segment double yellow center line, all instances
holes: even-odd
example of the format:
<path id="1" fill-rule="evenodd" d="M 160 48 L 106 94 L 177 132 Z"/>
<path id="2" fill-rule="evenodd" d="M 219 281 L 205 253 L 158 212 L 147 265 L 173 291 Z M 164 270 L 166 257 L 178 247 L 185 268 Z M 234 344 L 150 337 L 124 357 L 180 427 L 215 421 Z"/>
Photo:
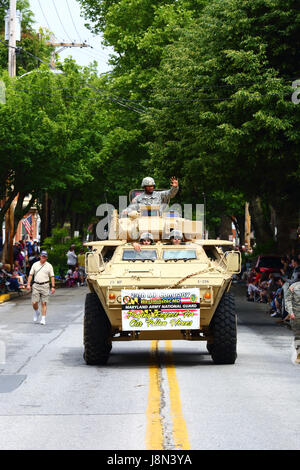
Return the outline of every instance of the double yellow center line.
<path id="1" fill-rule="evenodd" d="M 164 423 L 161 415 L 162 397 L 162 388 L 161 368 L 158 359 L 158 341 L 151 341 L 150 363 L 149 370 L 149 388 L 147 412 L 146 448 L 150 450 L 164 450 Z M 179 387 L 173 362 L 172 347 L 171 341 L 165 341 L 165 346 L 166 358 L 165 365 L 168 379 L 169 389 L 170 412 L 172 424 L 172 435 L 175 448 L 181 450 L 189 450 L 190 448 L 186 424 L 182 412 Z"/>

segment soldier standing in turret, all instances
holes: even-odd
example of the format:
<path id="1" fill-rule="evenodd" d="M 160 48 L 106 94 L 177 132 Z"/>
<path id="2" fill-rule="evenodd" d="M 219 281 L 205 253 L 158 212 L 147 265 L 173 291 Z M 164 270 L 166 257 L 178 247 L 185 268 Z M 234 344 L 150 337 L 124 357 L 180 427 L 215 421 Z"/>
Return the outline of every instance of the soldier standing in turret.
<path id="1" fill-rule="evenodd" d="M 126 215 L 133 211 L 138 210 L 141 205 L 159 205 L 168 204 L 169 200 L 174 197 L 177 193 L 179 188 L 178 181 L 175 176 L 171 178 L 171 186 L 170 190 L 164 191 L 155 191 L 155 180 L 151 177 L 145 177 L 142 182 L 142 187 L 144 190 L 144 192 L 134 198 L 128 208 L 123 211 L 122 214 Z"/>

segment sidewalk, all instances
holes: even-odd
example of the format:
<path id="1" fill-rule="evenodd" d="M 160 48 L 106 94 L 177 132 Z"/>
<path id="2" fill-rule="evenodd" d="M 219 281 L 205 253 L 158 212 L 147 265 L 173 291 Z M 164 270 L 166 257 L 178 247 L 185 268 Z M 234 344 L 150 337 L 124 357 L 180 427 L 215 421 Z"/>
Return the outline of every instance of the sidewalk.
<path id="1" fill-rule="evenodd" d="M 28 295 L 30 293 L 25 289 L 18 292 L 9 292 L 4 294 L 0 294 L 0 304 L 2 304 L 4 302 L 10 301 L 10 300 Z"/>
<path id="2" fill-rule="evenodd" d="M 276 327 L 284 327 L 289 330 L 291 329 L 290 322 L 283 321 L 279 318 L 273 317 L 270 316 L 270 305 L 267 303 L 251 302 L 247 301 L 247 287 L 246 283 L 239 282 L 232 285 L 232 290 L 235 295 L 237 309 L 242 308 L 245 313 L 244 317 L 249 323 L 254 322 L 261 325 L 266 324 L 274 325 Z"/>
<path id="3" fill-rule="evenodd" d="M 31 291 L 28 292 L 27 289 L 23 289 L 19 291 L 21 292 L 11 292 L 3 294 L 0 294 L 0 304 L 11 300 L 17 298 L 23 297 L 30 294 L 31 296 Z M 63 288 L 65 286 L 61 285 L 63 284 L 57 280 L 55 282 L 55 289 Z"/>

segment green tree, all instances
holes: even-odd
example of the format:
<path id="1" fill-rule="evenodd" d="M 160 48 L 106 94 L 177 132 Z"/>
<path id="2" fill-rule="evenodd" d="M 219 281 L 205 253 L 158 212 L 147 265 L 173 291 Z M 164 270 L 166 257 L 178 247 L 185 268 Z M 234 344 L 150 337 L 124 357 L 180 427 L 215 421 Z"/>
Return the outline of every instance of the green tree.
<path id="1" fill-rule="evenodd" d="M 291 84 L 299 72 L 296 56 L 299 49 L 299 38 L 296 34 L 300 19 L 296 2 L 275 0 L 268 2 L 256 1 L 215 0 L 206 7 L 201 17 L 188 28 L 182 28 L 180 40 L 166 48 L 160 71 L 156 78 L 153 96 L 153 105 L 146 118 L 154 137 L 149 143 L 151 154 L 150 166 L 156 164 L 158 172 L 165 172 L 165 168 L 184 177 L 184 190 L 188 197 L 203 191 L 211 195 L 216 189 L 231 193 L 241 193 L 248 201 L 260 197 L 265 205 L 272 204 L 277 218 L 279 249 L 284 250 L 289 247 L 289 232 L 298 224 L 299 204 L 299 160 L 298 156 L 300 108 L 291 103 Z M 278 21 L 274 28 L 274 17 Z"/>
<path id="2" fill-rule="evenodd" d="M 101 2 L 90 0 L 79 0 L 87 19 L 91 22 L 90 28 L 95 32 L 102 32 L 104 37 L 104 44 L 112 46 L 115 52 L 111 60 L 114 69 L 106 81 L 106 89 L 110 102 L 110 107 L 114 106 L 107 118 L 108 132 L 105 137 L 105 148 L 108 164 L 104 170 L 105 182 L 110 200 L 114 202 L 119 194 L 127 194 L 129 189 L 136 185 L 140 186 L 140 182 L 145 173 L 149 156 L 146 144 L 150 137 L 144 123 L 141 118 L 149 104 L 151 93 L 152 83 L 159 68 L 165 46 L 173 42 L 178 36 L 179 27 L 184 27 L 190 22 L 194 15 L 198 15 L 206 1 L 202 0 L 189 1 L 185 0 L 174 1 L 148 0 L 106 0 Z M 158 178 L 158 182 L 165 185 L 165 181 Z"/>
<path id="3" fill-rule="evenodd" d="M 95 206 L 87 210 L 88 200 L 91 204 L 90 194 L 98 192 L 98 197 L 103 192 L 98 182 L 102 159 L 101 151 L 103 146 L 102 131 L 104 124 L 102 112 L 103 98 L 98 96 L 94 90 L 89 87 L 89 82 L 95 80 L 96 72 L 92 67 L 81 69 L 71 60 L 66 60 L 63 66 L 64 73 L 58 76 L 43 68 L 35 71 L 21 79 L 12 80 L 6 77 L 7 87 L 7 97 L 6 104 L 0 107 L 0 149 L 1 161 L 0 182 L 1 196 L 9 195 L 7 203 L 1 210 L 0 215 L 3 219 L 9 203 L 19 193 L 16 224 L 22 215 L 22 203 L 25 196 L 31 194 L 40 204 L 42 213 L 45 193 L 52 202 L 52 221 L 54 226 L 58 223 L 62 226 L 66 220 L 70 220 L 71 211 L 95 214 Z M 97 186 L 90 192 L 90 185 L 96 181 Z M 78 194 L 85 195 L 81 203 Z"/>

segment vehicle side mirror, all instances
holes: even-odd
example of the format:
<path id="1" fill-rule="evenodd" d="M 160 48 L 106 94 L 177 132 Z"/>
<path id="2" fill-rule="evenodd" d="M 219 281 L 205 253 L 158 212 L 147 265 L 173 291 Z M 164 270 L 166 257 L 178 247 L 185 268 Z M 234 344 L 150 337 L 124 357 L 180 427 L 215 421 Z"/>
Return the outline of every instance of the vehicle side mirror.
<path id="1" fill-rule="evenodd" d="M 104 262 L 102 256 L 102 255 L 97 252 L 87 252 L 85 256 L 85 269 L 88 274 L 92 274 L 97 273 L 104 270 Z"/>
<path id="2" fill-rule="evenodd" d="M 236 273 L 236 274 L 240 273 L 241 269 L 241 255 L 239 251 L 229 251 L 225 253 L 225 258 L 227 266 L 227 270 L 232 273 Z"/>

